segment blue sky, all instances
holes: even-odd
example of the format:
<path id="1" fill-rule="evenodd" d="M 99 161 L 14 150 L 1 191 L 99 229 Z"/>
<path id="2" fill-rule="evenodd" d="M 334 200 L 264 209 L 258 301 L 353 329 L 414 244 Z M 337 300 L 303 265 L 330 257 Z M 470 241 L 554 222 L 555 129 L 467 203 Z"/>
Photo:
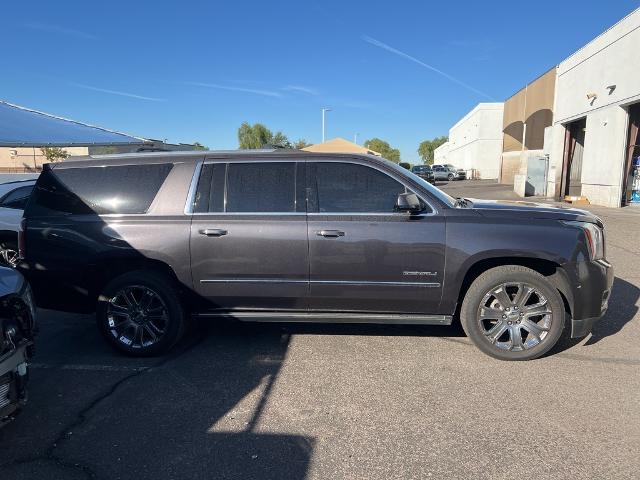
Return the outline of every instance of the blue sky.
<path id="1" fill-rule="evenodd" d="M 357 132 L 359 142 L 377 135 L 399 148 L 405 161 L 416 162 L 419 141 L 447 133 L 449 127 L 480 101 L 502 101 L 640 5 L 637 1 L 559 1 L 536 0 L 529 11 L 515 1 L 424 2 L 420 1 L 260 1 L 228 2 L 72 1 L 8 2 L 4 6 L 0 49 L 4 66 L 0 81 L 0 99 L 74 119 L 146 137 L 178 142 L 198 141 L 214 149 L 237 148 L 236 129 L 242 121 L 260 122 L 295 139 L 320 142 L 322 106 L 333 108 L 327 115 L 327 138 L 341 136 L 351 140 Z"/>

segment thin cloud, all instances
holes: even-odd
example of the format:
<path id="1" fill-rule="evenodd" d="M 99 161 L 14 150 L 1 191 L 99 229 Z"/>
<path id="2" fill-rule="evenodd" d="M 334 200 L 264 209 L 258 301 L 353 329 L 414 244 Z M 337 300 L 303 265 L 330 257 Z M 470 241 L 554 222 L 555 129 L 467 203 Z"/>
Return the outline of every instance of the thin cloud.
<path id="1" fill-rule="evenodd" d="M 281 90 L 306 94 L 314 96 L 320 95 L 319 94 L 318 90 L 314 89 L 314 88 L 296 85 L 288 85 L 284 87 Z"/>
<path id="2" fill-rule="evenodd" d="M 83 84 L 71 83 L 71 85 L 76 87 L 108 94 L 121 96 L 140 100 L 151 101 L 159 102 L 166 101 L 166 99 L 150 97 L 135 94 L 126 92 L 118 91 L 96 87 Z"/>
<path id="3" fill-rule="evenodd" d="M 202 87 L 230 91 L 246 93 L 270 97 L 281 98 L 283 95 L 278 92 L 267 90 L 254 89 L 216 84 L 209 83 L 195 82 L 185 82 L 186 86 L 187 85 Z"/>
<path id="4" fill-rule="evenodd" d="M 372 45 L 400 56 L 434 72 L 463 87 L 477 94 L 490 100 L 495 100 L 491 96 L 448 74 L 406 53 L 396 49 L 380 41 L 368 36 L 364 35 L 360 38 L 366 42 Z"/>
<path id="5" fill-rule="evenodd" d="M 56 25 L 46 24 L 32 22 L 24 24 L 24 27 L 49 33 L 59 34 L 89 40 L 96 40 L 97 38 L 95 35 L 85 32 Z"/>

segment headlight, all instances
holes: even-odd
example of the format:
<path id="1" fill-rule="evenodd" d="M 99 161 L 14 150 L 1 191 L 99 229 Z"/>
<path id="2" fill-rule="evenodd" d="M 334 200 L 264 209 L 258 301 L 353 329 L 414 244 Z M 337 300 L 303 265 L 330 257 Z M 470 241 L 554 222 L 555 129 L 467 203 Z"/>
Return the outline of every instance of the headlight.
<path id="1" fill-rule="evenodd" d="M 571 221 L 561 222 L 566 225 L 581 228 L 585 234 L 590 255 L 591 260 L 600 260 L 604 258 L 604 243 L 603 232 L 596 224 L 585 222 Z"/>

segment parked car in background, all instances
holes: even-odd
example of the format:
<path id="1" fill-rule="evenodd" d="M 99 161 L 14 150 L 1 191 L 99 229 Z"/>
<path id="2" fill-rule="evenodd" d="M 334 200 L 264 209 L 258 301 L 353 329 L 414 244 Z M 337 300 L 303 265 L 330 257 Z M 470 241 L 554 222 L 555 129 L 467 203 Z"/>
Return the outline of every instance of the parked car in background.
<path id="1" fill-rule="evenodd" d="M 231 152 L 166 152 L 104 156 L 45 165 L 26 208 L 21 235 L 21 271 L 25 273 L 41 306 L 70 311 L 95 311 L 100 330 L 113 346 L 130 355 L 153 355 L 165 352 L 179 341 L 192 314 L 215 320 L 420 324 L 450 325 L 458 314 L 466 334 L 485 353 L 504 360 L 525 360 L 539 357 L 554 346 L 569 322 L 572 336 L 584 336 L 606 311 L 614 274 L 605 257 L 603 223 L 587 211 L 520 202 L 499 202 L 452 198 L 408 170 L 374 155 L 326 154 L 287 150 L 244 150 Z"/>
<path id="2" fill-rule="evenodd" d="M 454 170 L 450 169 L 447 167 L 440 165 L 434 165 L 433 169 L 434 179 L 437 180 L 442 180 L 453 181 L 458 179 L 458 173 Z"/>
<path id="3" fill-rule="evenodd" d="M 432 168 L 430 165 L 416 165 L 412 167 L 412 172 L 418 176 L 422 178 L 432 184 L 435 183 L 435 180 Z"/>
<path id="4" fill-rule="evenodd" d="M 0 427 L 13 417 L 27 401 L 28 363 L 33 355 L 33 344 L 35 329 L 35 305 L 29 285 L 21 274 L 15 270 L 0 266 Z"/>
<path id="5" fill-rule="evenodd" d="M 35 184 L 37 179 L 35 179 L 7 182 L 0 185 L 0 264 L 8 266 L 15 267 L 18 260 L 18 232 L 24 209 Z"/>

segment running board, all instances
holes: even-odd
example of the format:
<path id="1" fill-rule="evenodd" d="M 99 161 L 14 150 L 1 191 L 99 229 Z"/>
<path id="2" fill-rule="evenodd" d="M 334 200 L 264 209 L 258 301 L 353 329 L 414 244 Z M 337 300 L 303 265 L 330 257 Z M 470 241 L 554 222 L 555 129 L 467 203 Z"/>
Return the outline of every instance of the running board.
<path id="1" fill-rule="evenodd" d="M 285 312 L 263 311 L 238 311 L 236 312 L 207 312 L 194 315 L 199 318 L 219 318 L 232 319 L 245 322 L 288 322 L 311 323 L 359 323 L 382 324 L 409 324 L 432 325 L 451 325 L 453 316 L 447 315 L 394 314 L 342 313 L 318 312 Z"/>

